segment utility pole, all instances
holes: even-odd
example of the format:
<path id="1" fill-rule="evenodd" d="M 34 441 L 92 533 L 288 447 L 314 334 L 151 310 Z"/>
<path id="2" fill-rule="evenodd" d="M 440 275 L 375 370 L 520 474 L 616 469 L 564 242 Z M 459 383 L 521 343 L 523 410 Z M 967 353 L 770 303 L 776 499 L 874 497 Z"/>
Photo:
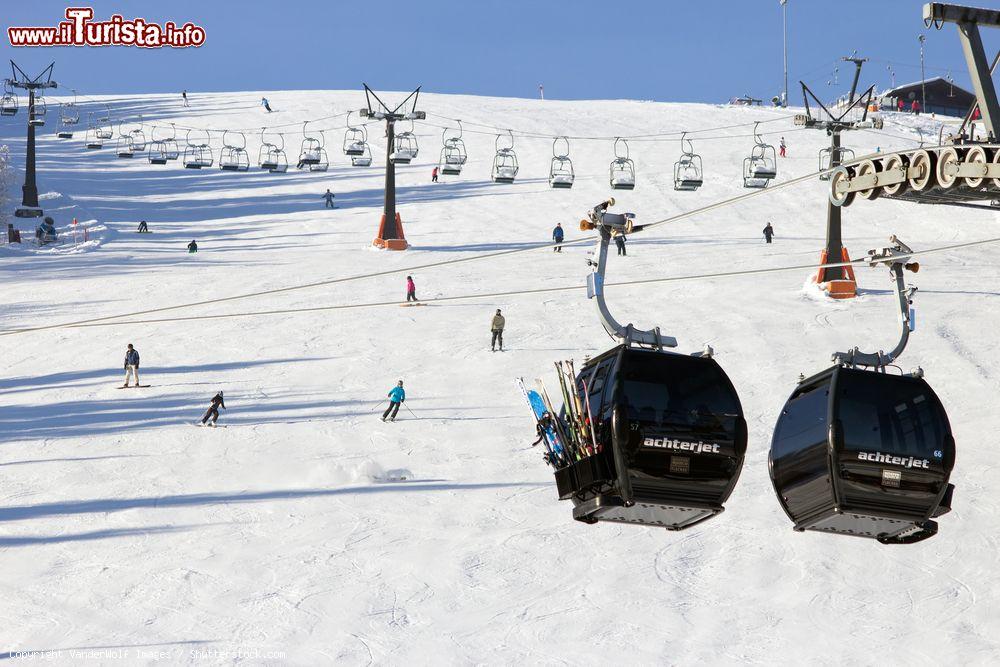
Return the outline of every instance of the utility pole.
<path id="1" fill-rule="evenodd" d="M 925 35 L 921 34 L 917 36 L 920 44 L 921 79 L 921 112 L 926 114 L 925 74 L 924 61 L 924 51 Z"/>
<path id="2" fill-rule="evenodd" d="M 387 142 L 384 209 L 380 224 L 378 236 L 373 242 L 375 246 L 391 250 L 406 250 L 408 246 L 402 227 L 401 216 L 396 212 L 395 165 L 393 158 L 395 137 L 394 124 L 400 120 L 422 120 L 426 118 L 425 112 L 415 110 L 420 88 L 415 89 L 396 108 L 391 109 L 364 83 L 367 106 L 359 111 L 362 117 L 386 121 L 386 135 Z M 401 111 L 412 98 L 412 105 L 409 111 Z"/>
<path id="3" fill-rule="evenodd" d="M 15 209 L 14 216 L 20 218 L 28 218 L 41 217 L 43 212 L 39 205 L 36 177 L 36 154 L 35 127 L 45 122 L 36 118 L 35 108 L 36 91 L 47 88 L 57 88 L 57 83 L 51 80 L 54 61 L 37 76 L 33 78 L 29 77 L 11 60 L 12 77 L 6 80 L 6 84 L 11 87 L 27 90 L 28 94 L 28 113 L 25 168 L 25 181 L 22 187 L 22 205 Z"/>
<path id="4" fill-rule="evenodd" d="M 786 16 L 787 8 L 787 0 L 779 0 L 782 10 L 783 36 L 783 61 L 784 79 L 783 88 L 782 107 L 788 107 L 788 76 L 787 53 L 787 20 Z"/>

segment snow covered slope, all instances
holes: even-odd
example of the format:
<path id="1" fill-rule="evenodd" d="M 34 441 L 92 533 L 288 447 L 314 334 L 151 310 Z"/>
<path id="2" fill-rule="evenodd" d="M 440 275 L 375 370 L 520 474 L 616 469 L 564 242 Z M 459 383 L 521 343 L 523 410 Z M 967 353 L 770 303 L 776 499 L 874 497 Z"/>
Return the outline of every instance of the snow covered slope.
<path id="1" fill-rule="evenodd" d="M 96 651 L 101 663 L 146 664 L 160 651 L 173 663 L 331 664 L 995 664 L 999 654 L 996 467 L 992 435 L 1000 388 L 995 247 L 929 256 L 916 276 L 919 325 L 902 365 L 923 367 L 950 414 L 958 446 L 954 509 L 935 538 L 906 548 L 792 530 L 772 492 L 766 462 L 772 427 L 798 376 L 823 369 L 836 348 L 883 349 L 895 341 L 894 297 L 885 269 L 860 271 L 861 298 L 833 303 L 804 288 L 808 272 L 608 289 L 618 317 L 677 336 L 682 352 L 711 344 L 740 394 L 751 431 L 745 470 L 723 516 L 685 532 L 573 523 L 568 503 L 559 503 L 513 377 L 551 376 L 553 360 L 595 354 L 611 345 L 582 291 L 434 304 L 49 330 L 1 337 L 0 423 L 0 658 L 21 651 Z M 399 254 L 371 250 L 381 209 L 385 146 L 378 126 L 369 127 L 377 166 L 353 170 L 339 149 L 343 130 L 326 132 L 332 163 L 329 173 L 241 174 L 152 166 L 44 133 L 39 142 L 40 185 L 106 228 L 97 242 L 70 252 L 0 249 L 0 330 L 44 326 L 392 269 L 399 274 L 159 314 L 165 318 L 400 300 L 410 273 L 422 298 L 583 284 L 589 248 L 538 251 L 420 271 L 409 267 L 545 242 L 557 221 L 573 236 L 584 211 L 606 196 L 613 141 L 570 141 L 578 184 L 565 192 L 547 188 L 550 140 L 517 138 L 520 178 L 507 187 L 488 181 L 495 136 L 466 124 L 469 161 L 462 176 L 429 183 L 441 142 L 440 117 L 415 127 L 422 145 L 417 161 L 398 170 L 399 208 L 412 249 Z M 679 141 L 631 141 L 639 186 L 614 196 L 642 221 L 658 219 L 743 193 L 740 167 L 753 142 L 749 122 L 783 117 L 773 110 L 621 101 L 569 102 L 421 95 L 427 112 L 541 135 L 610 136 L 729 126 L 693 143 L 705 162 L 705 186 L 697 192 L 673 192 L 671 168 L 680 151 Z M 631 237 L 628 259 L 610 261 L 609 281 L 817 262 L 824 235 L 826 186 L 817 180 Z M 289 156 L 297 153 L 301 121 L 361 107 L 358 92 L 268 92 L 275 113 L 266 116 L 249 93 L 194 96 L 191 110 L 161 96 L 115 98 L 115 116 L 143 113 L 144 122 L 225 129 L 283 123 Z M 845 243 L 855 256 L 897 234 L 915 249 L 996 236 L 995 213 L 879 201 L 844 210 Z M 778 182 L 813 171 L 826 134 L 795 129 L 787 118 L 760 126 L 773 144 L 785 135 L 790 157 L 779 162 Z M 890 119 L 883 134 L 856 131 L 844 139 L 859 153 L 910 146 L 910 119 Z M 405 379 L 409 406 L 392 425 L 378 421 L 377 406 L 398 378 Z M 126 343 L 141 352 L 144 390 L 117 390 Z M 191 427 L 218 389 L 226 390 L 225 430 Z M 489 352 L 489 322 L 496 307 L 507 315 L 506 353 Z M 23 116 L 0 121 L 0 137 L 23 155 Z M 763 245 L 760 230 L 770 220 L 778 234 L 774 245 Z M 325 188 L 337 193 L 337 210 L 322 209 Z M 133 233 L 142 218 L 153 234 Z M 385 473 L 409 470 L 405 482 Z"/>

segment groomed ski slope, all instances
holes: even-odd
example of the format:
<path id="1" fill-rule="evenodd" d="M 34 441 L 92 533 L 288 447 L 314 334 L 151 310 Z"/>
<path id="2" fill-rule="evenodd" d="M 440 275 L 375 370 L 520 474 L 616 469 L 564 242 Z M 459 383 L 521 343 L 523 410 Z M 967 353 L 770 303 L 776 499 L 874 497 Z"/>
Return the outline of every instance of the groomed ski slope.
<path id="1" fill-rule="evenodd" d="M 1000 362 L 996 246 L 924 257 L 915 277 L 918 328 L 900 365 L 922 368 L 949 412 L 958 448 L 954 506 L 936 538 L 895 548 L 864 540 L 793 532 L 772 491 L 766 465 L 772 427 L 799 374 L 820 371 L 838 348 L 888 349 L 897 338 L 894 298 L 886 269 L 859 269 L 860 299 L 834 303 L 808 287 L 808 271 L 608 289 L 618 319 L 676 336 L 684 353 L 710 345 L 739 392 L 751 431 L 746 465 L 724 515 L 685 532 L 574 523 L 533 440 L 533 423 L 512 378 L 544 376 L 554 389 L 553 360 L 596 354 L 610 345 L 583 290 L 437 304 L 50 330 L 0 337 L 4 371 L 0 380 L 0 658 L 22 651 L 98 651 L 99 664 L 152 664 L 148 651 L 165 653 L 170 664 L 389 664 L 545 664 L 990 665 L 1000 654 L 995 425 Z M 461 177 L 428 181 L 441 144 L 440 128 L 417 123 L 421 152 L 412 165 L 398 168 L 399 206 L 411 250 L 394 254 L 370 249 L 381 209 L 385 147 L 379 126 L 369 127 L 376 166 L 352 170 L 340 149 L 342 131 L 326 132 L 332 167 L 327 174 L 194 171 L 115 159 L 112 143 L 97 152 L 55 138 L 50 123 L 39 138 L 40 191 L 58 194 L 60 226 L 72 215 L 104 227 L 84 248 L 0 249 L 2 331 L 107 316 L 390 269 L 399 274 L 135 318 L 182 317 L 403 300 L 405 275 L 412 274 L 421 298 L 584 284 L 588 246 L 541 250 L 425 271 L 407 267 L 544 243 L 558 221 L 573 239 L 585 211 L 606 196 L 613 141 L 570 141 L 578 183 L 567 192 L 547 188 L 551 140 L 517 138 L 521 173 L 513 186 L 488 182 L 495 137 L 465 130 L 470 159 Z M 815 180 L 631 237 L 626 260 L 611 257 L 608 281 L 791 265 L 817 262 L 824 235 L 827 184 Z M 694 104 L 539 101 L 426 94 L 419 105 L 430 113 L 534 133 L 613 136 L 734 125 L 782 117 L 785 112 Z M 681 149 L 677 140 L 630 142 L 639 182 L 634 192 L 616 192 L 619 207 L 648 222 L 742 194 L 741 165 L 753 142 L 747 125 L 705 134 L 731 137 L 693 143 L 705 162 L 705 186 L 697 192 L 673 192 L 671 168 Z M 145 122 L 219 128 L 292 123 L 361 107 L 360 92 L 266 92 L 276 113 L 264 115 L 256 92 L 194 95 L 188 110 L 174 96 L 116 97 L 114 117 L 142 113 Z M 844 212 L 845 243 L 855 257 L 896 234 L 916 250 L 996 236 L 996 213 L 881 201 L 857 203 Z M 788 118 L 760 126 L 772 144 L 785 135 L 790 157 L 779 161 L 778 183 L 814 170 L 825 132 L 796 130 Z M 855 131 L 844 138 L 859 153 L 912 146 L 914 119 L 889 116 L 884 134 Z M 376 404 L 401 377 L 409 397 L 396 424 L 379 422 Z M 141 353 L 144 390 L 117 390 L 129 341 Z M 225 390 L 224 430 L 191 427 L 219 388 Z M 24 115 L 0 121 L 0 134 L 21 163 Z M 496 307 L 507 317 L 506 353 L 489 352 L 489 322 Z M 292 126 L 284 138 L 292 162 L 302 135 Z M 772 221 L 776 244 L 763 245 L 760 228 Z M 337 210 L 322 209 L 325 188 L 335 191 Z M 392 471 L 407 470 L 406 482 L 381 481 Z M 148 220 L 152 235 L 133 233 L 140 219 Z M 260 136 L 249 135 L 247 148 L 255 159 Z"/>

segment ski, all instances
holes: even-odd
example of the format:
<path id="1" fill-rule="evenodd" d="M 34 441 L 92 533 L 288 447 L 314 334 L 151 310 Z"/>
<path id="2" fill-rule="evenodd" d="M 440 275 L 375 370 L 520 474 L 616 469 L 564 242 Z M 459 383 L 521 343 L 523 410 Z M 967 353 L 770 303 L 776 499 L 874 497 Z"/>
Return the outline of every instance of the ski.
<path id="1" fill-rule="evenodd" d="M 554 427 L 560 438 L 566 447 L 567 455 L 567 460 L 580 459 L 579 452 L 573 449 L 573 443 L 567 436 L 562 421 L 554 410 L 552 403 L 545 388 L 542 378 L 535 378 L 538 385 L 545 405 L 551 417 Z"/>
<path id="2" fill-rule="evenodd" d="M 147 384 L 145 385 L 124 386 L 120 386 L 116 387 L 117 389 L 134 388 L 147 388 L 151 386 L 152 385 Z"/>
<path id="3" fill-rule="evenodd" d="M 589 429 L 594 453 L 600 453 L 601 449 L 596 440 L 596 435 L 595 426 L 591 410 L 591 404 L 588 385 L 586 380 L 582 380 L 582 382 L 586 404 L 587 417 L 589 421 Z"/>
<path id="4" fill-rule="evenodd" d="M 551 417 L 540 395 L 533 390 L 528 390 L 524 384 L 523 378 L 516 378 L 515 382 L 529 406 L 536 421 L 536 426 L 542 430 L 544 444 L 546 449 L 549 462 L 555 467 L 566 462 L 566 453 L 559 439 L 558 434 L 553 427 Z"/>
<path id="5" fill-rule="evenodd" d="M 565 363 L 567 369 L 567 380 L 571 389 L 577 417 L 581 433 L 581 438 L 585 447 L 591 455 L 595 453 L 595 449 L 592 448 L 591 428 L 587 417 L 585 413 L 584 406 L 576 386 L 576 376 L 574 364 L 572 360 L 567 360 Z"/>

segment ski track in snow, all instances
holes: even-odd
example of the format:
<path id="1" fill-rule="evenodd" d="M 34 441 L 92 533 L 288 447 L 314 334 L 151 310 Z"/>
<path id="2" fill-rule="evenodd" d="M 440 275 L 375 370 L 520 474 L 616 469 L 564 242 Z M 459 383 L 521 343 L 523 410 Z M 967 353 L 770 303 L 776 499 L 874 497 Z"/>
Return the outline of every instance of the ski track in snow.
<path id="1" fill-rule="evenodd" d="M 933 540 L 906 547 L 793 531 L 774 497 L 766 465 L 771 428 L 798 375 L 823 370 L 835 349 L 884 349 L 896 339 L 895 308 L 887 271 L 857 268 L 862 295 L 851 302 L 831 302 L 809 283 L 809 272 L 607 289 L 618 319 L 678 336 L 681 352 L 711 344 L 740 394 L 751 433 L 742 477 L 721 516 L 684 532 L 574 523 L 569 504 L 559 502 L 513 377 L 553 379 L 552 361 L 597 354 L 610 345 L 582 291 L 442 304 L 51 331 L 1 338 L 6 370 L 0 380 L 0 469 L 4 476 L 0 516 L 0 652 L 103 647 L 169 649 L 172 664 L 230 664 L 244 661 L 230 655 L 200 656 L 189 651 L 284 650 L 280 664 L 520 664 L 993 665 L 998 661 L 1000 629 L 993 432 L 1000 347 L 991 338 L 997 305 L 995 248 L 928 256 L 915 276 L 918 325 L 902 363 L 921 367 L 948 409 L 958 444 L 954 508 Z M 0 329 L 39 326 L 468 256 L 545 241 L 558 220 L 572 239 L 584 211 L 609 195 L 606 178 L 613 142 L 571 142 L 577 184 L 567 192 L 546 187 L 551 142 L 518 138 L 519 180 L 509 187 L 488 182 L 494 136 L 466 132 L 469 160 L 461 177 L 428 183 L 440 146 L 440 129 L 417 123 L 420 157 L 398 171 L 399 207 L 412 250 L 396 254 L 370 250 L 381 208 L 383 170 L 346 167 L 338 131 L 325 133 L 332 164 L 329 173 L 237 174 L 154 166 L 39 134 L 40 186 L 65 238 L 57 247 L 2 248 Z M 608 281 L 807 263 L 819 257 L 825 226 L 827 184 L 817 181 L 630 237 L 628 259 L 610 258 Z M 708 105 L 520 100 L 421 94 L 427 111 L 539 133 L 597 135 L 724 125 L 775 117 L 777 112 Z M 646 222 L 741 194 L 740 166 L 753 141 L 744 136 L 693 146 L 705 158 L 705 186 L 697 192 L 673 192 L 670 173 L 679 143 L 633 142 L 638 188 L 614 196 Z M 844 210 L 844 243 L 856 257 L 896 233 L 916 249 L 992 236 L 996 214 L 878 200 Z M 576 246 L 412 273 L 421 297 L 583 284 L 589 247 Z M 262 123 L 255 92 L 193 96 L 192 109 L 180 110 L 172 96 L 118 97 L 116 116 L 144 113 L 145 122 L 244 127 Z M 168 313 L 198 315 L 402 299 L 404 274 Z M 266 93 L 288 123 L 360 105 L 358 92 Z M 813 171 L 825 133 L 794 130 L 790 120 L 761 127 L 786 135 L 790 158 L 779 161 L 779 181 Z M 137 344 L 149 390 L 116 392 L 125 343 Z M 191 429 L 213 392 L 226 389 L 225 429 Z M 908 147 L 904 141 L 861 131 L 844 138 L 859 153 Z M 386 391 L 404 377 L 409 398 L 395 423 L 379 422 Z M 888 114 L 887 129 L 895 134 L 938 133 L 933 120 Z M 506 315 L 505 353 L 490 353 L 488 324 L 496 307 Z M 73 245 L 64 230 L 70 216 L 93 222 L 90 243 Z M 22 124 L 4 119 L 0 131 L 15 157 L 23 153 Z M 385 158 L 380 130 L 369 128 L 377 165 Z M 320 194 L 330 186 L 339 208 L 324 211 Z M 759 242 L 767 220 L 776 226 L 775 245 Z M 286 131 L 285 144 L 293 163 L 300 135 Z M 139 219 L 149 220 L 152 235 L 134 233 Z M 199 254 L 184 252 L 190 238 L 199 239 Z M 253 158 L 259 137 L 247 136 Z"/>

